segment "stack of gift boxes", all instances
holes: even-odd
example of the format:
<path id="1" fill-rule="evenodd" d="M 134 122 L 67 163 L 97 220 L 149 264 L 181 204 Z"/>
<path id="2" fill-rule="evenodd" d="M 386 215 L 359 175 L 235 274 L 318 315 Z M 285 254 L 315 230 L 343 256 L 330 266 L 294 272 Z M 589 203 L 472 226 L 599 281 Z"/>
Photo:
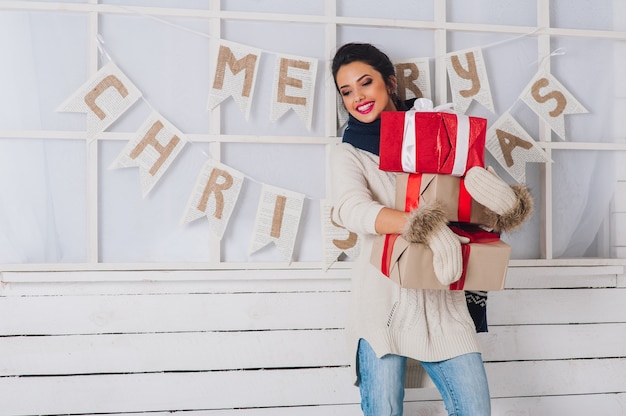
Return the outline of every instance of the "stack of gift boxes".
<path id="1" fill-rule="evenodd" d="M 471 198 L 464 185 L 464 173 L 473 166 L 484 167 L 485 145 L 487 123 L 486 119 L 445 112 L 412 110 L 407 112 L 383 112 L 381 120 L 380 159 L 380 169 L 397 173 L 396 197 L 395 208 L 408 212 L 424 204 L 429 204 L 436 201 L 444 208 L 451 230 L 470 242 L 461 244 L 463 259 L 463 272 L 460 279 L 448 286 L 442 284 L 437 280 L 433 266 L 433 255 L 428 245 L 420 243 L 410 243 L 397 234 L 377 236 L 373 247 L 371 261 L 388 277 L 403 287 L 425 289 L 460 290 L 499 290 L 503 288 L 512 247 L 500 240 L 498 231 L 493 229 L 493 216 L 487 214 L 486 208 Z"/>

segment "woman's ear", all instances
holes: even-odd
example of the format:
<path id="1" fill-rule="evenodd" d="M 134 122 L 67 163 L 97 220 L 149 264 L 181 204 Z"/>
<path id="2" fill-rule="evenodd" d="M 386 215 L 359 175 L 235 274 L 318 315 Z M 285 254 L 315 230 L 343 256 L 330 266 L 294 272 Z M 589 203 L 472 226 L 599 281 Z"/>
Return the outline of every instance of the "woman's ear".
<path id="1" fill-rule="evenodd" d="M 391 75 L 388 79 L 387 87 L 389 95 L 392 95 L 396 93 L 397 91 L 397 78 L 393 75 Z"/>

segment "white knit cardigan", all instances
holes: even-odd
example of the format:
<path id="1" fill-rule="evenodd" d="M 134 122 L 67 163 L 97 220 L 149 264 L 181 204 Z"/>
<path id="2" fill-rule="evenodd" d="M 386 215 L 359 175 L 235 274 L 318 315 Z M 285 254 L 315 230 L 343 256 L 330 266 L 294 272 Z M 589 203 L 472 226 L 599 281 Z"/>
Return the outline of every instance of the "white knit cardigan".
<path id="1" fill-rule="evenodd" d="M 355 260 L 352 271 L 351 303 L 346 324 L 351 365 L 356 378 L 356 355 L 359 338 L 367 340 L 379 357 L 389 354 L 397 354 L 414 360 L 431 362 L 440 361 L 479 350 L 474 324 L 469 314 L 463 291 L 402 289 L 370 264 L 371 247 L 375 232 L 375 220 L 379 212 L 384 206 L 393 207 L 395 199 L 395 174 L 378 170 L 378 156 L 356 148 L 346 143 L 332 145 L 330 152 L 331 197 L 334 208 L 334 221 L 359 235 L 361 249 L 359 257 Z M 406 387 L 420 387 L 424 375 L 414 361 L 408 360 Z"/>

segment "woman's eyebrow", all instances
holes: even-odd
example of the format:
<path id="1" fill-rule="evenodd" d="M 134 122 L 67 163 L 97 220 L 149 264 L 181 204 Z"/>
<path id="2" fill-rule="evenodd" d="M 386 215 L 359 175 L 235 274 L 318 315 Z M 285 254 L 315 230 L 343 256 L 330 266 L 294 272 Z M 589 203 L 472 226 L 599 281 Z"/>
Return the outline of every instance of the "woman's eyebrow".
<path id="1" fill-rule="evenodd" d="M 371 76 L 367 73 L 363 75 L 356 80 L 358 82 L 364 78 L 364 77 Z M 346 85 L 340 86 L 339 89 L 341 89 L 349 86 L 347 83 Z"/>

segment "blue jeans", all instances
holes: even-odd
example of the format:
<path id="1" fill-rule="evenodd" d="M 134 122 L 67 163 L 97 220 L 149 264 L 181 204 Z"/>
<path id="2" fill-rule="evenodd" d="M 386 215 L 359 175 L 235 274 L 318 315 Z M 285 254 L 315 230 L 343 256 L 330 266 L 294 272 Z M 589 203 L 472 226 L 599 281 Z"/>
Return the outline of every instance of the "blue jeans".
<path id="1" fill-rule="evenodd" d="M 491 415 L 490 397 L 487 379 L 481 354 L 477 353 L 470 353 L 439 362 L 425 362 L 421 363 L 441 394 L 449 416 L 487 416 Z M 404 383 L 406 364 L 406 357 L 395 355 L 388 355 L 378 358 L 367 341 L 361 338 L 358 348 L 358 369 L 359 385 L 361 396 L 361 407 L 365 416 L 401 416 L 403 411 Z"/>

